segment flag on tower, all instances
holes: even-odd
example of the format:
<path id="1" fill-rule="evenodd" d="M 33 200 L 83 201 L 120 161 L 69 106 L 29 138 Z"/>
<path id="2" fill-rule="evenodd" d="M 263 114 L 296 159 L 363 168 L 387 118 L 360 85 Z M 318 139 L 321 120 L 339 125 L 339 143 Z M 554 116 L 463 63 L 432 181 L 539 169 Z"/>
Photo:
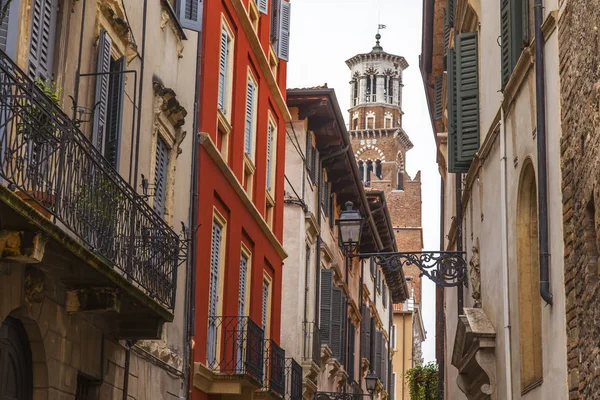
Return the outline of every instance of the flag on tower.
<path id="1" fill-rule="evenodd" d="M 379 24 L 378 27 L 378 29 L 385 29 L 387 26 L 383 24 Z"/>

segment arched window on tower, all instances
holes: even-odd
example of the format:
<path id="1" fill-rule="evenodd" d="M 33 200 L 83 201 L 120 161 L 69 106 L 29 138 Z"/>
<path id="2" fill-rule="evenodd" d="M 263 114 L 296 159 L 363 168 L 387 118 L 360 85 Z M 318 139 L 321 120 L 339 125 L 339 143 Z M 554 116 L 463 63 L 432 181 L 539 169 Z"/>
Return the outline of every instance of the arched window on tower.
<path id="1" fill-rule="evenodd" d="M 389 76 L 388 75 L 387 88 L 387 101 L 389 104 L 393 104 L 394 94 L 393 86 L 394 82 L 393 77 Z"/>
<path id="2" fill-rule="evenodd" d="M 397 177 L 396 190 L 400 190 L 403 191 L 404 189 L 404 172 L 400 169 L 398 169 L 397 173 Z"/>
<path id="3" fill-rule="evenodd" d="M 375 129 L 375 113 L 373 112 L 368 112 L 366 116 L 365 123 L 365 128 L 368 129 Z"/>
<path id="4" fill-rule="evenodd" d="M 352 101 L 353 106 L 354 106 L 358 105 L 359 101 L 358 97 L 359 83 L 358 78 L 357 80 L 356 78 L 352 80 L 352 92 L 353 96 Z"/>
<path id="5" fill-rule="evenodd" d="M 380 160 L 376 160 L 375 165 L 375 175 L 380 179 L 382 179 L 382 165 Z"/>
<path id="6" fill-rule="evenodd" d="M 393 128 L 393 117 L 391 113 L 385 113 L 384 118 L 384 129 Z"/>
<path id="7" fill-rule="evenodd" d="M 359 174 L 361 178 L 361 180 L 365 181 L 364 177 L 364 173 L 365 171 L 364 166 L 364 162 L 361 160 L 358 161 Z"/>
<path id="8" fill-rule="evenodd" d="M 365 177 L 364 181 L 366 185 L 364 186 L 369 186 L 370 184 L 370 176 L 373 171 L 373 162 L 370 160 L 369 159 L 366 163 L 367 165 Z"/>
<path id="9" fill-rule="evenodd" d="M 377 100 L 377 81 L 378 77 L 375 75 L 372 76 L 373 81 L 373 85 L 372 87 L 373 89 L 371 99 L 372 102 L 376 102 Z"/>

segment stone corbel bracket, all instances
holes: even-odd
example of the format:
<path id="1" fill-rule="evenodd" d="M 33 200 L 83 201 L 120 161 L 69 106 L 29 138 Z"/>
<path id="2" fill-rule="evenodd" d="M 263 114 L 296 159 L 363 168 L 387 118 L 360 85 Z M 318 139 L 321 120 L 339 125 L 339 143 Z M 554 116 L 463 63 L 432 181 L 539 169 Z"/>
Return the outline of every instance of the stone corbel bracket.
<path id="1" fill-rule="evenodd" d="M 328 345 L 322 345 L 321 348 L 321 365 L 324 365 L 332 358 L 333 354 L 332 350 L 330 349 Z"/>
<path id="2" fill-rule="evenodd" d="M 464 314 L 459 317 L 452 358 L 452 363 L 458 370 L 457 384 L 468 400 L 478 400 L 489 399 L 496 390 L 495 347 L 496 331 L 482 308 L 464 308 Z"/>

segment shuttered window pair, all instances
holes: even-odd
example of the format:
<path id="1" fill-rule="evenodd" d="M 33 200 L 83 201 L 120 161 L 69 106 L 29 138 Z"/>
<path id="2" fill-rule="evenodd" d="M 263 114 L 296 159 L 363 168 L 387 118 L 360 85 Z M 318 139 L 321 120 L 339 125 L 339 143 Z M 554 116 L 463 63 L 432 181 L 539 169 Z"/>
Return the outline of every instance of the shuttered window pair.
<path id="1" fill-rule="evenodd" d="M 100 75 L 96 76 L 95 100 L 96 108 L 94 113 L 92 142 L 117 171 L 122 129 L 124 88 L 125 82 L 124 76 L 121 72 L 125 70 L 125 56 L 115 61 L 111 56 L 112 40 L 106 31 L 101 30 L 98 47 L 97 71 Z"/>
<path id="2" fill-rule="evenodd" d="M 333 274 L 331 269 L 321 271 L 320 331 L 321 344 L 327 344 L 332 351 L 333 357 L 343 364 L 344 363 L 345 349 L 346 326 L 345 322 L 347 317 L 347 299 L 342 289 L 333 286 Z"/>
<path id="3" fill-rule="evenodd" d="M 53 73 L 54 51 L 55 42 L 58 5 L 58 0 L 34 0 L 32 6 L 32 12 L 31 33 L 29 57 L 29 76 L 33 79 L 39 77 L 52 79 Z M 19 10 L 11 10 L 17 12 Z"/>
<path id="4" fill-rule="evenodd" d="M 178 9 L 179 21 L 182 27 L 188 29 L 199 32 L 202 30 L 202 14 L 203 0 L 176 0 L 176 9 Z"/>
<path id="5" fill-rule="evenodd" d="M 467 172 L 469 168 L 474 155 L 479 150 L 479 115 L 478 58 L 478 41 L 476 32 L 456 35 L 455 49 L 449 49 L 447 56 L 447 74 L 448 82 L 447 86 L 448 130 L 448 145 L 449 149 L 448 164 L 449 171 L 453 173 Z"/>
<path id="6" fill-rule="evenodd" d="M 290 35 L 291 11 L 291 4 L 285 0 L 272 0 L 271 11 L 271 41 L 274 46 L 278 57 L 283 60 L 289 61 Z"/>
<path id="7" fill-rule="evenodd" d="M 256 85 L 252 79 L 248 77 L 246 98 L 245 119 L 245 143 L 244 148 L 247 155 L 252 159 L 254 158 L 254 146 L 255 124 L 256 113 L 257 91 Z"/>
<path id="8" fill-rule="evenodd" d="M 164 140 L 159 136 L 157 140 L 155 159 L 155 176 L 153 206 L 154 210 L 159 216 L 163 216 L 165 212 L 166 192 L 166 187 L 168 160 L 168 147 Z"/>
<path id="9" fill-rule="evenodd" d="M 502 87 L 506 86 L 509 80 L 513 70 L 519 58 L 523 48 L 529 44 L 529 0 L 501 0 L 501 71 Z"/>

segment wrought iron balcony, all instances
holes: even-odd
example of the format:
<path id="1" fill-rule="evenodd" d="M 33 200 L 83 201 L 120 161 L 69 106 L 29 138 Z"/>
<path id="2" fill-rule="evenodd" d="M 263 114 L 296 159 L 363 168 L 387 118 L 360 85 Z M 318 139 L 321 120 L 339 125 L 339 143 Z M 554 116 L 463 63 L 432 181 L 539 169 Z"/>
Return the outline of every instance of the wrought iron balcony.
<path id="1" fill-rule="evenodd" d="M 208 369 L 219 375 L 247 377 L 252 380 L 258 385 L 262 386 L 264 374 L 265 346 L 264 334 L 262 329 L 248 317 L 239 316 L 229 317 L 215 316 L 208 319 L 207 359 Z"/>
<path id="2" fill-rule="evenodd" d="M 339 392 L 315 392 L 314 397 L 313 395 L 314 400 L 365 400 L 363 399 L 371 398 L 371 394 L 346 392 L 347 393 Z"/>
<path id="3" fill-rule="evenodd" d="M 303 352 L 303 361 L 312 360 L 316 365 L 320 365 L 321 349 L 320 337 L 320 333 L 319 328 L 315 322 L 303 322 L 303 335 L 304 339 Z"/>
<path id="4" fill-rule="evenodd" d="M 174 306 L 180 240 L 178 236 L 113 168 L 103 156 L 53 101 L 4 53 L 0 51 L 0 184 L 33 205 L 70 236 L 94 253 L 106 264 L 167 309 L 172 310 Z"/>
<path id="5" fill-rule="evenodd" d="M 302 367 L 292 358 L 286 358 L 285 377 L 286 385 L 284 400 L 302 400 L 302 384 L 303 386 Z"/>
<path id="6" fill-rule="evenodd" d="M 267 339 L 265 342 L 265 377 L 262 391 L 270 392 L 280 397 L 284 397 L 286 389 L 286 363 L 285 352 L 273 339 Z"/>

